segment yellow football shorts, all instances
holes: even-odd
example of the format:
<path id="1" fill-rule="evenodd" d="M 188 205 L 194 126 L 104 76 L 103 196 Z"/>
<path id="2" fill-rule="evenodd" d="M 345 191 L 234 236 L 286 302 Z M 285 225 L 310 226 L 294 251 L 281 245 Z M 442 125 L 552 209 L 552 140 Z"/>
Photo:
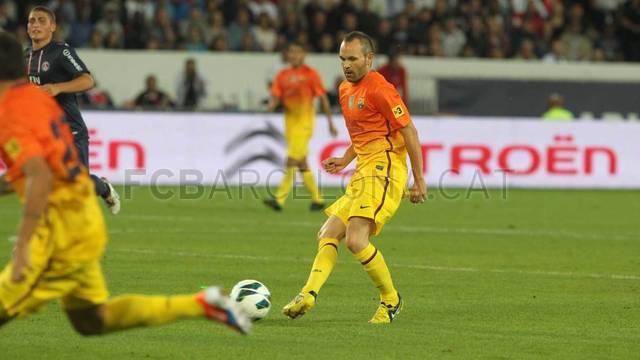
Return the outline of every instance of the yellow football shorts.
<path id="1" fill-rule="evenodd" d="M 367 159 L 363 164 L 358 164 L 354 175 L 347 186 L 345 194 L 324 211 L 327 216 L 337 216 L 346 225 L 351 217 L 360 217 L 372 219 L 376 225 L 374 235 L 378 235 L 383 227 L 396 212 L 403 198 L 406 187 L 407 177 L 406 153 L 397 154 L 390 151 L 388 159 L 386 154 L 378 155 L 371 159 Z"/>
<path id="2" fill-rule="evenodd" d="M 104 303 L 109 296 L 99 261 L 107 241 L 107 234 L 102 213 L 98 205 L 91 181 L 87 179 L 64 189 L 57 189 L 50 197 L 50 203 L 30 242 L 31 268 L 22 282 L 16 283 L 11 280 L 12 261 L 0 272 L 0 305 L 9 317 L 22 316 L 35 311 L 48 302 L 53 300 L 60 299 L 65 309 L 75 309 Z"/>
<path id="3" fill-rule="evenodd" d="M 295 160 L 303 160 L 308 154 L 308 145 L 313 133 L 314 125 L 314 121 L 313 117 L 307 117 L 303 118 L 297 117 L 285 117 L 285 136 L 288 148 L 287 156 Z"/>

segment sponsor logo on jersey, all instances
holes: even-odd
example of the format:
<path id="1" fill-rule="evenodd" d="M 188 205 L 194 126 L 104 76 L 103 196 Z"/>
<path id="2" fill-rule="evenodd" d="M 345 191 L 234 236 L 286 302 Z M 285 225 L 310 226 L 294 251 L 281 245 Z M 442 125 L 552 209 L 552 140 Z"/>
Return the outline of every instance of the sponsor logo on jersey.
<path id="1" fill-rule="evenodd" d="M 75 69 L 79 71 L 83 71 L 83 68 L 78 63 L 71 53 L 69 49 L 65 49 L 62 53 L 69 61 L 75 68 Z"/>

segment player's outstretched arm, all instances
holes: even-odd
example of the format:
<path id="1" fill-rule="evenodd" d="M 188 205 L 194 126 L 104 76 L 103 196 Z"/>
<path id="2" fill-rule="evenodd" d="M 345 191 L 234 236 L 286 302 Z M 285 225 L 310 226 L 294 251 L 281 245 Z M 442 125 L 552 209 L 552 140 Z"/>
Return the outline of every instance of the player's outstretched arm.
<path id="1" fill-rule="evenodd" d="M 338 133 L 336 128 L 333 122 L 331 109 L 328 97 L 326 94 L 324 94 L 320 96 L 321 105 L 323 110 L 326 115 L 331 136 L 335 138 L 336 137 Z"/>
<path id="2" fill-rule="evenodd" d="M 71 81 L 52 84 L 46 84 L 39 87 L 51 96 L 55 96 L 61 93 L 77 93 L 86 91 L 92 88 L 95 84 L 94 78 L 88 73 L 84 73 L 79 76 Z"/>
<path id="3" fill-rule="evenodd" d="M 19 225 L 17 239 L 13 255 L 13 265 L 11 277 L 12 281 L 17 282 L 24 280 L 26 271 L 31 266 L 30 262 L 29 243 L 46 208 L 53 181 L 53 176 L 45 159 L 40 156 L 36 156 L 27 160 L 21 169 L 25 175 L 26 181 L 24 209 L 22 219 Z"/>
<path id="4" fill-rule="evenodd" d="M 0 176 L 0 196 L 1 196 L 13 193 L 13 190 L 9 184 L 6 180 L 6 174 L 4 174 Z"/>
<path id="5" fill-rule="evenodd" d="M 417 131 L 412 121 L 407 125 L 399 130 L 403 137 L 410 159 L 412 167 L 412 171 L 414 179 L 414 183 L 411 189 L 410 198 L 411 202 L 416 203 L 422 203 L 426 200 L 427 192 L 427 188 L 423 173 L 423 162 L 420 142 L 418 136 Z"/>
<path id="6" fill-rule="evenodd" d="M 321 162 L 326 172 L 333 174 L 337 173 L 341 171 L 347 166 L 356 158 L 356 154 L 352 144 L 345 152 L 343 156 L 339 158 L 333 157 L 327 159 Z"/>

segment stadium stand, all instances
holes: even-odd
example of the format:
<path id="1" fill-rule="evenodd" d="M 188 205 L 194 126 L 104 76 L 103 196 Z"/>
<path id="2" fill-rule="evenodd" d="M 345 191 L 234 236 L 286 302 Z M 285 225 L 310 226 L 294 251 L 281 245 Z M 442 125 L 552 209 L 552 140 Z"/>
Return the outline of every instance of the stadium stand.
<path id="1" fill-rule="evenodd" d="M 380 53 L 399 50 L 408 55 L 442 57 L 513 58 L 551 62 L 574 61 L 640 61 L 640 0 L 588 0 L 583 1 L 559 0 L 394 0 L 325 1 L 319 0 L 296 1 L 240 0 L 140 0 L 106 1 L 87 0 L 17 1 L 0 1 L 0 28 L 14 33 L 27 44 L 23 23 L 29 7 L 38 4 L 49 5 L 56 13 L 59 25 L 57 37 L 78 48 L 143 49 L 172 49 L 194 51 L 253 51 L 278 52 L 289 41 L 295 40 L 305 44 L 311 52 L 334 52 L 341 36 L 346 32 L 359 29 L 374 35 Z"/>

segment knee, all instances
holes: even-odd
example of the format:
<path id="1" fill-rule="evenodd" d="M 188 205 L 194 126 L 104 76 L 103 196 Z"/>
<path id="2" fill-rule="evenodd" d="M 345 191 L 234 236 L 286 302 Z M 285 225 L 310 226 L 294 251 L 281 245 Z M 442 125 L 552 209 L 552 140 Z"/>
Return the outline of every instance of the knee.
<path id="1" fill-rule="evenodd" d="M 362 219 L 352 219 L 349 223 L 346 233 L 346 240 L 345 242 L 347 247 L 351 252 L 355 254 L 363 250 L 369 243 L 369 236 L 371 232 L 371 226 L 370 221 Z"/>
<path id="2" fill-rule="evenodd" d="M 367 245 L 368 244 L 368 240 L 369 239 L 356 236 L 347 236 L 346 239 L 346 245 L 350 252 L 354 254 L 358 253 L 364 249 Z"/>

